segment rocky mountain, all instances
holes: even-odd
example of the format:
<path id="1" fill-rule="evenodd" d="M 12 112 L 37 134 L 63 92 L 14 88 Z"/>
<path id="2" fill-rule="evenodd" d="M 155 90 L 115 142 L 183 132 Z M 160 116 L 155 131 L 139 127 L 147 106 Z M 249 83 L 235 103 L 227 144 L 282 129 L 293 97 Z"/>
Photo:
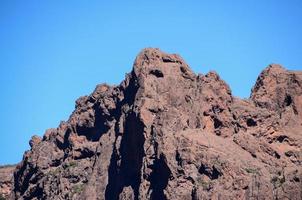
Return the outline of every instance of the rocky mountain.
<path id="1" fill-rule="evenodd" d="M 141 51 L 135 60 L 133 69 L 119 86 L 111 86 L 104 84 L 98 85 L 91 95 L 80 97 L 76 102 L 75 110 L 67 121 L 62 121 L 58 128 L 48 129 L 43 137 L 33 136 L 30 142 L 31 149 L 25 153 L 22 162 L 18 164 L 14 173 L 14 180 L 10 199 L 125 199 L 152 199 L 156 200 L 167 199 L 215 199 L 219 200 L 230 199 L 302 199 L 302 71 L 289 71 L 276 64 L 269 65 L 259 76 L 249 99 L 240 99 L 233 96 L 229 87 L 215 72 L 210 72 L 205 75 L 194 73 L 179 55 L 165 53 L 157 49 L 149 48 Z"/>

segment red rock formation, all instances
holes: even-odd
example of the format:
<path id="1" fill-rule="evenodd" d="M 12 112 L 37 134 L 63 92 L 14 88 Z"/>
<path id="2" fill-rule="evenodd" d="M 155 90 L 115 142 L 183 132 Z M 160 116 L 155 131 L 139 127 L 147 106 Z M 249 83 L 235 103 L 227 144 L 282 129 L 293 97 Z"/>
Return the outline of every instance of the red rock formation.
<path id="1" fill-rule="evenodd" d="M 79 98 L 76 102 L 76 108 L 67 122 L 62 122 L 58 128 L 47 130 L 43 138 L 34 137 L 31 141 L 31 150 L 26 152 L 22 161 L 17 167 L 14 176 L 15 182 L 11 199 L 195 199 L 302 199 L 302 187 L 301 149 L 302 141 L 302 72 L 288 71 L 277 65 L 272 65 L 265 69 L 258 78 L 250 99 L 244 100 L 233 97 L 229 87 L 214 71 L 204 75 L 195 75 L 182 58 L 175 54 L 167 54 L 157 49 L 143 49 L 135 60 L 133 70 L 119 86 L 98 85 L 91 95 Z"/>

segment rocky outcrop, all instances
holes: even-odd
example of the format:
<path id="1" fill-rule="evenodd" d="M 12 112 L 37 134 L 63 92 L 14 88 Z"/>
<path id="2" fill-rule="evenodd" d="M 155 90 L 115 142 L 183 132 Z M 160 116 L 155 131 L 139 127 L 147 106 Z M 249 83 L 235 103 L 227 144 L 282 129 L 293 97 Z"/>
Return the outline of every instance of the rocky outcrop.
<path id="1" fill-rule="evenodd" d="M 118 86 L 98 85 L 91 95 L 82 97 L 77 100 L 75 110 L 67 121 L 60 124 L 58 128 L 47 130 L 42 139 L 35 135 L 30 142 L 31 149 L 25 153 L 22 161 L 17 167 L 14 174 L 14 187 L 11 195 L 11 199 L 195 199 L 301 199 L 302 195 L 301 147 L 302 143 L 302 72 L 288 71 L 278 65 L 270 65 L 259 76 L 249 99 L 242 100 L 232 96 L 229 86 L 214 71 L 204 75 L 194 74 L 182 58 L 175 54 L 167 54 L 157 49 L 150 48 L 142 50 L 135 60 L 132 72 L 126 76 L 125 80 Z"/>
<path id="2" fill-rule="evenodd" d="M 13 173 L 15 169 L 15 166 L 13 165 L 7 165 L 3 166 L 0 166 L 0 200 L 5 199 L 9 197 L 13 187 Z"/>

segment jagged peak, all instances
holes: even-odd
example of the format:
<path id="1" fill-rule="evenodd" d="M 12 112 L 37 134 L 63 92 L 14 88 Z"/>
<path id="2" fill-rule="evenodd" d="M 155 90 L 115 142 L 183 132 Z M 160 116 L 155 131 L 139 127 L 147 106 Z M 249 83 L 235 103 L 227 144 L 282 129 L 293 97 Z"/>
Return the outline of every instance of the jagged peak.
<path id="1" fill-rule="evenodd" d="M 269 65 L 262 71 L 263 72 L 259 75 L 264 75 L 277 74 L 287 72 L 287 71 L 282 65 L 278 64 L 275 64 L 273 63 Z"/>
<path id="2" fill-rule="evenodd" d="M 164 52 L 158 48 L 143 48 L 137 56 L 134 63 L 134 66 L 141 66 L 151 64 L 155 64 L 158 62 L 163 62 L 170 63 L 168 62 L 183 64 L 187 65 L 183 59 L 182 58 L 182 57 L 177 54 L 169 54 Z"/>
<path id="3" fill-rule="evenodd" d="M 210 78 L 217 81 L 220 80 L 220 76 L 219 75 L 216 71 L 212 70 L 208 72 L 205 76 L 208 78 Z"/>
<path id="4" fill-rule="evenodd" d="M 287 72 L 288 72 L 282 65 L 278 64 L 270 64 L 263 70 L 262 71 L 258 77 L 254 86 L 252 89 L 251 97 L 255 96 L 255 92 L 256 94 L 258 90 L 263 89 L 268 85 L 270 81 L 266 81 L 266 80 L 271 79 L 278 79 L 280 74 L 284 74 Z"/>
<path id="5" fill-rule="evenodd" d="M 41 137 L 36 135 L 33 135 L 30 140 L 29 143 L 30 147 L 32 148 L 38 144 L 42 141 Z"/>
<path id="6" fill-rule="evenodd" d="M 96 99 L 100 97 L 100 95 L 106 92 L 112 88 L 113 87 L 105 83 L 101 84 L 98 84 L 95 88 L 95 89 L 91 95 L 92 97 Z"/>
<path id="7" fill-rule="evenodd" d="M 301 94 L 301 80 L 297 79 L 298 72 L 293 72 L 288 70 L 284 68 L 278 64 L 271 64 L 262 71 L 258 77 L 256 82 L 252 90 L 251 96 L 250 98 L 254 101 L 257 106 L 262 107 L 281 112 L 284 108 L 294 104 L 294 112 L 297 113 L 299 109 L 297 105 L 300 103 L 298 99 Z"/>
<path id="8" fill-rule="evenodd" d="M 168 67 L 170 63 L 174 64 L 178 65 L 182 67 L 182 71 L 188 71 L 192 73 L 193 74 L 192 70 L 189 67 L 180 55 L 176 54 L 169 54 L 164 52 L 158 48 L 146 48 L 142 50 L 141 50 L 139 54 L 137 56 L 134 62 L 133 69 L 136 75 L 149 73 L 152 69 L 164 68 Z"/>

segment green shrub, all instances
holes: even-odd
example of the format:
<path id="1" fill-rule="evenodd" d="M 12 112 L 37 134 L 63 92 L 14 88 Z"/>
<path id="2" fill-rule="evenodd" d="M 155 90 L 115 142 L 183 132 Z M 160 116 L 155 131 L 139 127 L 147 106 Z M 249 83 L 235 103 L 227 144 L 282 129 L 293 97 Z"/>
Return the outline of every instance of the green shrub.
<path id="1" fill-rule="evenodd" d="M 69 168 L 73 168 L 77 166 L 77 162 L 73 161 L 70 162 L 65 164 L 64 168 L 66 169 Z"/>
<path id="2" fill-rule="evenodd" d="M 204 191 L 205 190 L 209 190 L 209 189 L 211 185 L 211 183 L 204 180 L 200 177 L 197 178 L 198 185 L 201 185 Z"/>
<path id="3" fill-rule="evenodd" d="M 84 189 L 84 185 L 82 184 L 76 184 L 78 185 L 74 185 L 73 188 L 73 193 L 77 193 L 77 194 L 81 193 Z"/>
<path id="4" fill-rule="evenodd" d="M 259 169 L 253 168 L 245 168 L 245 171 L 248 173 L 255 174 L 259 174 Z"/>
<path id="5" fill-rule="evenodd" d="M 271 182 L 275 188 L 277 188 L 281 186 L 282 186 L 285 181 L 285 177 L 284 176 L 280 177 L 276 176 L 273 176 L 271 180 Z"/>
<path id="6" fill-rule="evenodd" d="M 55 170 L 52 170 L 48 172 L 48 175 L 55 176 L 60 173 L 60 168 L 56 168 Z"/>

